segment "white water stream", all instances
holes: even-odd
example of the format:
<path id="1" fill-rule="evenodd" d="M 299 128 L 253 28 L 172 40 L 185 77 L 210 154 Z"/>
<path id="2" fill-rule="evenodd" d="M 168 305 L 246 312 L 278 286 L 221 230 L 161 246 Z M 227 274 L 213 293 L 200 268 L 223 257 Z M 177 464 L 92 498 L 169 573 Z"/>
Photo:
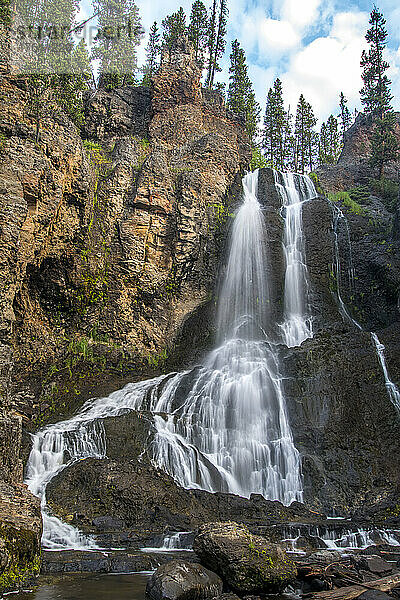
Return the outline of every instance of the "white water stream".
<path id="1" fill-rule="evenodd" d="M 338 300 L 339 310 L 344 320 L 351 323 L 360 330 L 363 331 L 361 324 L 351 316 L 342 298 L 341 289 L 341 268 L 339 247 L 338 226 L 340 222 L 344 222 L 346 230 L 346 235 L 349 252 L 349 267 L 348 272 L 350 289 L 354 292 L 354 269 L 352 257 L 352 253 L 350 233 L 346 217 L 337 205 L 332 205 L 333 211 L 334 254 L 335 260 L 334 266 L 336 283 L 336 295 Z M 390 378 L 385 357 L 385 347 L 380 341 L 375 332 L 370 332 L 376 351 L 377 356 L 381 366 L 389 398 L 400 415 L 400 391 Z"/>
<path id="2" fill-rule="evenodd" d="M 265 332 L 269 323 L 269 296 L 266 275 L 267 260 L 264 217 L 257 198 L 258 176 L 257 171 L 243 178 L 244 200 L 234 220 L 228 264 L 219 300 L 218 323 L 220 345 L 206 357 L 202 365 L 193 370 L 129 385 L 105 398 L 89 401 L 76 416 L 66 421 L 45 427 L 33 437 L 33 448 L 29 459 L 26 482 L 33 493 L 41 497 L 44 522 L 43 545 L 48 548 L 96 548 L 94 540 L 84 536 L 73 527 L 52 516 L 46 501 L 46 487 L 53 477 L 68 465 L 88 457 L 102 458 L 106 456 L 106 443 L 102 421 L 106 417 L 119 415 L 127 410 L 145 410 L 153 412 L 156 431 L 149 453 L 154 463 L 168 473 L 183 487 L 230 492 L 245 496 L 255 493 L 290 504 L 294 500 L 302 501 L 302 486 L 299 454 L 294 445 L 287 414 L 277 354 Z M 295 288 L 295 294 L 304 294 L 304 270 L 302 266 L 288 274 L 285 288 L 291 299 L 285 302 L 288 321 L 297 321 L 295 326 L 288 325 L 291 346 L 312 334 L 306 322 L 303 299 L 296 304 L 288 280 Z M 295 207 L 296 218 L 289 218 L 284 243 L 286 250 L 288 272 L 292 262 L 304 262 L 304 255 L 299 256 L 301 220 Z M 293 198 L 290 190 L 285 198 Z"/>
<path id="3" fill-rule="evenodd" d="M 283 332 L 285 344 L 289 347 L 299 346 L 305 340 L 313 336 L 312 325 L 312 319 L 309 311 L 307 299 L 308 293 L 308 275 L 306 262 L 305 243 L 303 234 L 302 217 L 303 204 L 317 196 L 315 188 L 311 180 L 308 176 L 291 173 L 282 173 L 274 170 L 275 184 L 282 199 L 282 212 L 284 216 L 284 240 L 283 244 L 286 268 L 285 273 L 284 316 L 285 320 L 281 327 Z"/>

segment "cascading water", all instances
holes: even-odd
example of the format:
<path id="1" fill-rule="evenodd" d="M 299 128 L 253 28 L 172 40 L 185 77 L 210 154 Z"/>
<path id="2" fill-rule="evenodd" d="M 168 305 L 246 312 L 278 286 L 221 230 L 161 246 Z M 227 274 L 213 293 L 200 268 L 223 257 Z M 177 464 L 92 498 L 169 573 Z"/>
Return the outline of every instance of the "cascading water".
<path id="1" fill-rule="evenodd" d="M 385 351 L 385 347 L 379 340 L 376 333 L 372 332 L 371 335 L 375 345 L 382 369 L 384 376 L 386 388 L 388 392 L 389 397 L 396 409 L 400 413 L 400 392 L 396 385 L 390 379 L 387 367 L 386 362 L 384 351 Z"/>
<path id="2" fill-rule="evenodd" d="M 313 336 L 311 315 L 309 313 L 307 304 L 308 278 L 302 222 L 302 211 L 304 202 L 308 201 L 318 196 L 311 180 L 308 176 L 291 173 L 282 173 L 274 170 L 275 185 L 282 198 L 285 225 L 284 230 L 284 251 L 286 267 L 285 278 L 284 307 L 284 322 L 281 326 L 283 332 L 285 344 L 289 347 L 299 346 L 305 340 Z"/>
<path id="3" fill-rule="evenodd" d="M 127 410 L 144 410 L 153 412 L 156 433 L 148 451 L 154 463 L 168 473 L 183 487 L 230 492 L 245 496 L 255 493 L 288 504 L 295 500 L 302 501 L 302 485 L 299 453 L 294 445 L 287 414 L 277 355 L 265 332 L 268 328 L 269 300 L 266 276 L 265 228 L 261 207 L 257 199 L 258 175 L 256 171 L 243 179 L 244 201 L 235 218 L 227 269 L 219 301 L 218 322 L 220 345 L 208 355 L 201 366 L 192 370 L 126 386 L 108 397 L 88 402 L 78 415 L 67 421 L 49 426 L 34 436 L 33 447 L 28 464 L 27 482 L 30 489 L 41 497 L 44 520 L 43 545 L 54 548 L 77 547 L 95 547 L 94 541 L 81 535 L 77 530 L 52 516 L 46 504 L 46 487 L 51 479 L 65 467 L 80 459 L 90 457 L 105 458 L 106 450 L 101 418 L 118 415 Z"/>
<path id="4" fill-rule="evenodd" d="M 341 268 L 339 246 L 338 226 L 341 221 L 345 223 L 347 241 L 349 248 L 349 261 L 350 263 L 348 272 L 350 289 L 354 289 L 354 268 L 352 258 L 351 242 L 350 233 L 346 217 L 337 205 L 332 205 L 333 213 L 334 252 L 334 259 L 335 257 L 334 267 L 336 283 L 336 295 L 338 300 L 339 310 L 344 320 L 351 323 L 360 330 L 363 330 L 362 326 L 350 314 L 343 300 L 341 293 Z M 387 367 L 384 351 L 385 347 L 380 341 L 376 333 L 371 331 L 371 338 L 374 344 L 384 377 L 389 398 L 400 415 L 400 392 L 396 385 L 391 381 Z"/>

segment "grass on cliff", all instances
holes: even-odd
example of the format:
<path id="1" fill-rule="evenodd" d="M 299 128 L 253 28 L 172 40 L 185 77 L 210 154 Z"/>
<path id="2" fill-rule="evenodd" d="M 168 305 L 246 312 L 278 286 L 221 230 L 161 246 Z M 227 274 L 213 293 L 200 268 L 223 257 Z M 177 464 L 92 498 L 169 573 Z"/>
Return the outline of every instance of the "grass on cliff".
<path id="1" fill-rule="evenodd" d="M 330 201 L 336 204 L 340 204 L 343 208 L 344 207 L 350 212 L 355 215 L 359 215 L 361 216 L 367 214 L 364 208 L 350 196 L 350 193 L 345 191 L 335 193 L 329 193 L 328 197 Z"/>

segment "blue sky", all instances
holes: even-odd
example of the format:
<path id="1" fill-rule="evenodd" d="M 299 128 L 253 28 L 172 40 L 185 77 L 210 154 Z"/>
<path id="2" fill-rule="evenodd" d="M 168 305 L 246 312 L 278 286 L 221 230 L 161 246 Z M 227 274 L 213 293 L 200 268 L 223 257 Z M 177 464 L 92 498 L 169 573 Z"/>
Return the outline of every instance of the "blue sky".
<path id="1" fill-rule="evenodd" d="M 236 38 L 240 41 L 247 55 L 250 76 L 253 82 L 258 100 L 264 110 L 266 95 L 276 76 L 282 79 L 286 103 L 294 109 L 301 91 L 313 106 L 320 120 L 338 112 L 338 96 L 342 90 L 349 100 L 349 108 L 360 108 L 359 93 L 362 83 L 359 63 L 361 52 L 365 45 L 364 37 L 373 3 L 366 0 L 351 2 L 339 0 L 227 0 L 230 12 L 226 53 L 222 63 L 223 71 L 219 76 L 219 81 L 228 81 L 230 42 Z M 398 0 L 383 0 L 376 4 L 386 17 L 388 33 L 387 59 L 391 66 L 389 74 L 392 81 L 393 103 L 395 109 L 400 110 L 400 6 Z M 191 0 L 137 0 L 143 25 L 147 33 L 154 19 L 160 24 L 163 18 L 181 6 L 190 14 Z M 81 7 L 81 17 L 92 14 L 89 0 L 83 0 Z M 138 54 L 141 62 L 144 58 L 145 37 Z M 212 0 L 203 0 L 208 7 Z"/>

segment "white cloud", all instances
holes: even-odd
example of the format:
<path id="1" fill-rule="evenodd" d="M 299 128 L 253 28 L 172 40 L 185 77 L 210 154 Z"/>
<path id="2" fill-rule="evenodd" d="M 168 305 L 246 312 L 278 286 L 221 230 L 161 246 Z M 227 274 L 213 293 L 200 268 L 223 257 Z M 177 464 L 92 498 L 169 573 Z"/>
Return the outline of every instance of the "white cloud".
<path id="1" fill-rule="evenodd" d="M 265 18 L 258 22 L 256 26 L 258 35 L 257 36 L 257 41 L 260 54 L 282 53 L 295 47 L 299 44 L 300 38 L 290 22 L 283 20 L 278 20 L 269 18 Z"/>
<path id="2" fill-rule="evenodd" d="M 319 5 L 320 7 L 321 0 L 284 0 L 281 12 L 282 18 L 297 28 L 301 29 L 313 23 L 317 20 Z"/>
<path id="3" fill-rule="evenodd" d="M 298 96 L 302 92 L 307 100 L 312 104 L 317 114 L 324 120 L 332 112 L 337 112 L 338 98 L 341 91 L 348 97 L 350 106 L 359 105 L 359 92 L 361 85 L 360 55 L 365 44 L 364 36 L 368 19 L 368 14 L 361 12 L 337 13 L 334 19 L 330 33 L 325 37 L 319 37 L 293 56 L 288 70 L 282 77 L 288 100 L 293 108 L 297 104 Z"/>

